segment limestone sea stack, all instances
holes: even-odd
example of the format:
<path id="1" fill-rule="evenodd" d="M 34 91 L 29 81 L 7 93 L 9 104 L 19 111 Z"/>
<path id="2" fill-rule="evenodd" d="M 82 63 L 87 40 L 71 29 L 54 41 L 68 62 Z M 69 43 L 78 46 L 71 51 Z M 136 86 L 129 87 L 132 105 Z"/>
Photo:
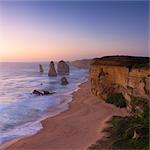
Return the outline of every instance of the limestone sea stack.
<path id="1" fill-rule="evenodd" d="M 69 73 L 69 65 L 64 61 L 62 60 L 58 62 L 57 69 L 57 73 L 60 75 L 68 75 Z"/>
<path id="2" fill-rule="evenodd" d="M 39 70 L 42 74 L 44 71 L 43 67 L 40 63 L 39 65 Z"/>
<path id="3" fill-rule="evenodd" d="M 55 66 L 53 61 L 51 61 L 50 64 L 49 69 L 48 76 L 57 76 L 56 69 L 55 71 Z"/>

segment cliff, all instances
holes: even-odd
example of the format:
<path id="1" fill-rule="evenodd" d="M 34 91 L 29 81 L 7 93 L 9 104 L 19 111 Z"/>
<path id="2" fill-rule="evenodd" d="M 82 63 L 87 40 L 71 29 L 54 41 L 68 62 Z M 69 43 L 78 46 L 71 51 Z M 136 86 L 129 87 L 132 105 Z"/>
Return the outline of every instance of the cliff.
<path id="1" fill-rule="evenodd" d="M 141 57 L 121 56 L 105 56 L 107 57 L 98 58 L 94 59 L 93 62 L 90 67 L 91 92 L 95 95 L 100 97 L 105 100 L 113 93 L 121 93 L 126 100 L 127 102 L 128 109 L 130 110 L 134 99 L 143 98 L 146 102 L 149 98 L 150 86 L 150 75 L 149 62 L 149 58 L 147 57 Z"/>

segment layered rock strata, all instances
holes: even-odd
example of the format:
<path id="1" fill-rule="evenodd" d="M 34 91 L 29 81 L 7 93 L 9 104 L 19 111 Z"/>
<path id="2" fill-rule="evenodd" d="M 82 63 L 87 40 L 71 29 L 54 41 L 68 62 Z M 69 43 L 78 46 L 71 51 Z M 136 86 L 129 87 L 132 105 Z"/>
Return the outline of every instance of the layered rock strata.
<path id="1" fill-rule="evenodd" d="M 134 98 L 141 98 L 147 100 L 149 99 L 150 87 L 150 75 L 149 62 L 149 58 L 143 57 L 139 57 L 119 56 L 113 56 L 107 57 L 109 56 L 98 59 L 95 59 L 91 65 L 90 68 L 91 91 L 94 95 L 98 96 L 105 100 L 107 97 L 113 93 L 122 93 L 122 94 L 127 101 L 129 108 L 131 105 L 131 100 Z"/>

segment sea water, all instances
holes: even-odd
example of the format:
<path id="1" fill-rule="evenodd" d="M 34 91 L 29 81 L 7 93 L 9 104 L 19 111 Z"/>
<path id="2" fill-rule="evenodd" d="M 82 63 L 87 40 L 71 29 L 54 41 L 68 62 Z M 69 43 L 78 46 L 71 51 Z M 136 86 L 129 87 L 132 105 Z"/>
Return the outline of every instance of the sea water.
<path id="1" fill-rule="evenodd" d="M 39 63 L 0 63 L 0 144 L 13 140 L 17 138 L 34 134 L 42 128 L 40 121 L 45 118 L 54 116 L 67 109 L 68 109 L 68 104 L 72 99 L 71 93 L 79 88 L 79 84 L 85 81 L 87 74 L 88 70 L 84 69 L 79 69 L 74 67 L 70 67 L 70 73 L 67 77 L 69 84 L 65 86 L 60 84 L 61 76 L 53 77 L 48 77 L 49 63 L 43 63 L 44 73 L 40 73 L 38 67 Z M 39 90 L 47 90 L 50 92 L 57 92 L 52 95 L 39 96 L 31 94 L 34 89 Z"/>

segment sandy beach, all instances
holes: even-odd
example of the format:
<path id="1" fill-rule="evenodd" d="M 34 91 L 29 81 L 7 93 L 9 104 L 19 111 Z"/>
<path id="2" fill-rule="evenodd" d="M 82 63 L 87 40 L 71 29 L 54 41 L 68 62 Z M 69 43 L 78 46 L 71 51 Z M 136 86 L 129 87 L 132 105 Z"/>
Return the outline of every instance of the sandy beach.
<path id="1" fill-rule="evenodd" d="M 43 129 L 36 134 L 32 136 L 24 138 L 12 144 L 8 147 L 7 146 L 7 150 L 80 150 L 84 150 L 98 139 L 102 138 L 106 135 L 101 131 L 108 125 L 104 122 L 109 119 L 114 115 L 118 115 L 123 116 L 127 115 L 127 113 L 125 109 L 121 109 L 114 106 L 115 105 L 108 104 L 101 100 L 97 97 L 93 96 L 90 91 L 90 84 L 91 83 L 87 82 L 80 85 L 80 89 L 77 91 L 73 93 L 73 100 L 70 104 L 70 108 L 66 111 L 54 117 L 50 118 L 48 118 L 42 121 Z"/>

